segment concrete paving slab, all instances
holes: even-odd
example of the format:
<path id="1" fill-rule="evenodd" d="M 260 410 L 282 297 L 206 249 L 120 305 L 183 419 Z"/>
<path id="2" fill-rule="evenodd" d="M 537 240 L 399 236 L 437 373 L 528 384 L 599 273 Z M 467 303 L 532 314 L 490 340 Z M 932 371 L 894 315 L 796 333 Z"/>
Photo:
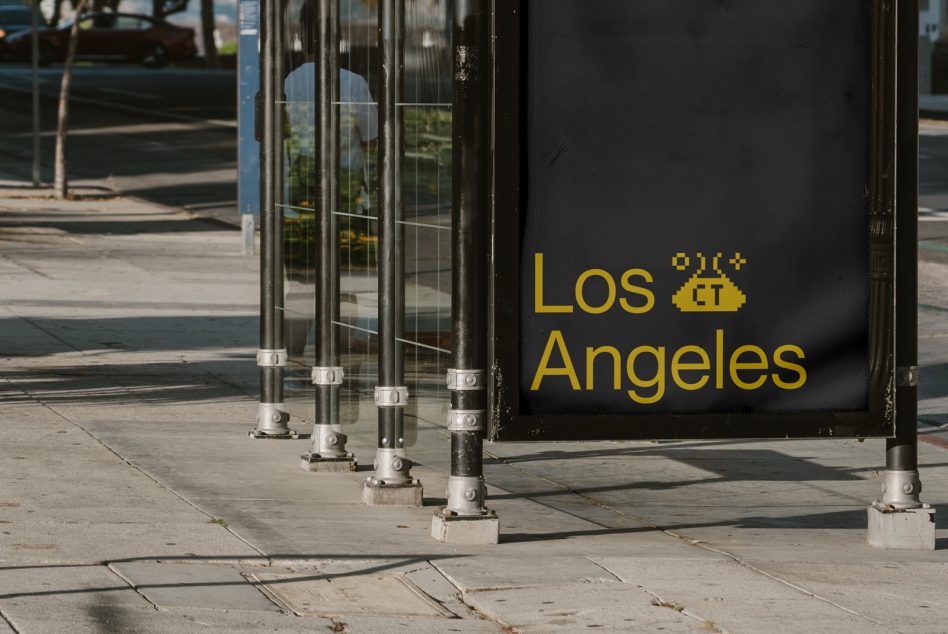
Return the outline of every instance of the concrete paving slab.
<path id="1" fill-rule="evenodd" d="M 948 622 L 948 592 L 945 587 L 948 576 L 948 563 L 846 563 L 753 561 L 748 563 L 772 575 L 885 625 L 895 631 L 910 633 L 935 632 L 944 631 Z"/>
<path id="2" fill-rule="evenodd" d="M 189 607 L 218 610 L 277 612 L 282 611 L 242 575 L 238 569 L 224 565 L 190 564 L 185 563 L 119 562 L 110 565 L 112 569 L 149 600 L 160 608 L 175 607 Z"/>
<path id="3" fill-rule="evenodd" d="M 510 629 L 484 618 L 476 619 L 450 619 L 415 617 L 408 619 L 394 617 L 379 617 L 355 615 L 347 615 L 334 620 L 346 629 L 342 631 L 363 634 L 386 634 L 403 632 L 409 634 L 420 634 L 475 633 L 490 632 L 510 634 Z"/>
<path id="4" fill-rule="evenodd" d="M 281 634 L 311 634 L 315 632 L 333 632 L 335 626 L 331 620 L 314 617 L 302 617 L 256 613 L 173 608 L 167 610 L 141 609 L 124 606 L 116 606 L 105 609 L 95 606 L 87 610 L 51 610 L 45 613 L 18 614 L 14 622 L 19 632 L 33 634 L 61 634 L 65 632 L 80 634 L 99 634 L 114 632 L 124 634 L 153 634 L 157 632 L 173 634 L 186 634 L 244 632 L 248 633 L 271 632 Z"/>
<path id="5" fill-rule="evenodd" d="M 0 575 L 0 610 L 19 632 L 28 631 L 19 626 L 20 619 L 43 615 L 49 616 L 53 621 L 68 614 L 92 613 L 105 617 L 117 606 L 153 612 L 154 607 L 123 580 L 106 567 L 98 565 L 84 566 L 38 566 L 5 567 Z"/>
<path id="6" fill-rule="evenodd" d="M 834 604 L 734 561 L 678 560 L 647 560 L 627 558 L 603 558 L 600 563 L 624 582 L 642 588 L 664 602 L 683 607 L 686 611 L 714 624 L 726 632 L 890 632 L 888 628 L 871 618 Z"/>
<path id="7" fill-rule="evenodd" d="M 464 593 L 477 591 L 534 586 L 587 583 L 610 583 L 619 581 L 615 576 L 598 564 L 582 556 L 560 556 L 544 558 L 524 558 L 483 555 L 475 558 L 469 557 L 438 560 L 432 564 Z"/>
<path id="8" fill-rule="evenodd" d="M 403 575 L 379 574 L 328 578 L 325 574 L 275 573 L 258 572 L 251 575 L 260 588 L 297 614 L 323 616 L 338 616 L 351 614 L 402 617 L 440 617 L 453 620 L 458 617 L 422 591 Z"/>
<path id="9" fill-rule="evenodd" d="M 535 633 L 594 631 L 633 632 L 709 632 L 708 624 L 675 608 L 656 605 L 652 596 L 635 586 L 620 583 L 592 584 L 580 583 L 554 586 L 530 587 L 498 591 L 471 592 L 465 595 L 465 600 L 488 617 L 504 624 L 518 632 Z"/>

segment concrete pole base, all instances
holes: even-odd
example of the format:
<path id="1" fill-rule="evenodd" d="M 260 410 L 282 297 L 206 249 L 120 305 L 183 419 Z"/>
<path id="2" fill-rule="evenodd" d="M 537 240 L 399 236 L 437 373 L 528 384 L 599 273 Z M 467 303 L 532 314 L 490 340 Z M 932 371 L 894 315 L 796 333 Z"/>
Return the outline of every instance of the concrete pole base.
<path id="1" fill-rule="evenodd" d="M 499 519 L 494 511 L 489 511 L 483 515 L 469 516 L 460 516 L 441 508 L 433 514 L 431 530 L 432 537 L 438 542 L 457 544 L 484 545 L 497 544 L 499 540 Z"/>
<path id="2" fill-rule="evenodd" d="M 403 484 L 392 484 L 376 481 L 372 478 L 367 478 L 364 484 L 362 500 L 364 504 L 372 506 L 413 506 L 420 507 L 423 503 L 423 488 L 420 481 L 416 480 Z"/>
<path id="3" fill-rule="evenodd" d="M 301 456 L 301 469 L 312 472 L 349 472 L 356 471 L 358 464 L 353 454 L 349 453 L 344 456 L 334 457 L 323 457 L 318 454 L 306 453 Z"/>
<path id="4" fill-rule="evenodd" d="M 871 546 L 882 549 L 935 550 L 935 510 L 927 505 L 920 508 L 899 510 L 875 501 L 868 509 L 868 541 Z"/>
<path id="5" fill-rule="evenodd" d="M 269 439 L 286 440 L 309 439 L 312 435 L 308 433 L 300 433 L 293 430 L 289 430 L 285 433 L 269 433 L 253 430 L 247 433 L 251 439 Z"/>

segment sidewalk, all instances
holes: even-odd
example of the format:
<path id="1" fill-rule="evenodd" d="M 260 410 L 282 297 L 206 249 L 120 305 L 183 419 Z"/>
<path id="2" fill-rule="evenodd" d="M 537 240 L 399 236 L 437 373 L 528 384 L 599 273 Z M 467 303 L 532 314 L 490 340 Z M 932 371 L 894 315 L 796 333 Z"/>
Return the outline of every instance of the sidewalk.
<path id="1" fill-rule="evenodd" d="M 443 501 L 450 455 L 443 420 L 420 420 L 413 473 L 425 485 L 425 508 L 377 508 L 360 505 L 361 485 L 375 454 L 374 412 L 368 410 L 348 434 L 362 471 L 348 474 L 309 474 L 298 467 L 309 441 L 251 441 L 257 393 L 258 260 L 241 256 L 239 230 L 121 198 L 66 201 L 24 197 L 25 190 L 6 188 L 0 192 L 0 418 L 5 433 L 0 455 L 0 632 L 581 632 L 948 632 L 948 430 L 936 426 L 948 422 L 948 296 L 943 291 L 947 263 L 922 266 L 925 310 L 920 317 L 923 365 L 937 382 L 923 383 L 920 459 L 924 500 L 938 507 L 938 551 L 879 551 L 866 545 L 866 505 L 879 495 L 885 443 L 878 440 L 542 443 L 488 444 L 489 505 L 500 514 L 502 542 L 495 546 L 450 546 L 430 539 L 431 512 Z"/>

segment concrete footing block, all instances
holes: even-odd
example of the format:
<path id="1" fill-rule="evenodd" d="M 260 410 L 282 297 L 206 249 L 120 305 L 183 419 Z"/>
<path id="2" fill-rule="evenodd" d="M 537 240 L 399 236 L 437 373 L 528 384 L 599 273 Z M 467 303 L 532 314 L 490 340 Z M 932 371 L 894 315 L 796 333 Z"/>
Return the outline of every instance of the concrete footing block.
<path id="1" fill-rule="evenodd" d="M 935 550 L 935 509 L 928 507 L 900 510 L 876 502 L 868 507 L 868 541 L 871 546 L 882 549 Z"/>
<path id="2" fill-rule="evenodd" d="M 376 481 L 371 478 L 367 478 L 364 484 L 363 493 L 363 503 L 372 506 L 413 506 L 420 507 L 423 503 L 423 488 L 421 482 L 417 480 L 402 484 L 392 484 Z"/>
<path id="3" fill-rule="evenodd" d="M 433 515 L 431 530 L 432 537 L 439 542 L 458 544 L 483 545 L 497 544 L 499 540 L 499 519 L 492 510 L 483 515 L 471 516 L 462 516 L 454 514 L 442 508 Z"/>
<path id="4" fill-rule="evenodd" d="M 356 471 L 358 464 L 352 453 L 345 456 L 331 457 L 324 457 L 318 454 L 306 453 L 301 456 L 301 469 L 311 472 L 349 472 Z"/>

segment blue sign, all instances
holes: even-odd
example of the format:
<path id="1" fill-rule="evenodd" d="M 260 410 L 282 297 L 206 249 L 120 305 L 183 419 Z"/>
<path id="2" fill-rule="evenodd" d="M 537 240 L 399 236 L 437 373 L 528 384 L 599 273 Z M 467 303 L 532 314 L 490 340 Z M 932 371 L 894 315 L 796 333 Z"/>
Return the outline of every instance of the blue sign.
<path id="1" fill-rule="evenodd" d="M 255 134 L 256 104 L 257 94 L 259 90 L 260 68 L 259 28 L 260 24 L 260 0 L 240 0 L 238 7 L 239 30 L 238 37 L 238 168 L 239 172 L 238 189 L 239 213 L 244 214 L 260 214 L 260 144 Z"/>

